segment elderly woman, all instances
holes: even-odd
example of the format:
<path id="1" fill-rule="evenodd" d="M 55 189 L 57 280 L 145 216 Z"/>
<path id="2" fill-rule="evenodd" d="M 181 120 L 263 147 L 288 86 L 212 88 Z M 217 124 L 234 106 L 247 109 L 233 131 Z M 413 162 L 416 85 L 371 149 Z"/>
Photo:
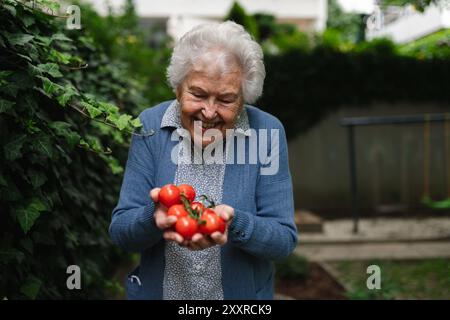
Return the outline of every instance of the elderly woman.
<path id="1" fill-rule="evenodd" d="M 274 260 L 286 257 L 294 250 L 297 240 L 297 232 L 293 218 L 292 184 L 288 164 L 287 145 L 282 124 L 274 117 L 246 103 L 252 103 L 261 95 L 265 73 L 261 48 L 240 25 L 229 22 L 200 25 L 184 35 L 174 48 L 168 72 L 168 79 L 176 95 L 176 100 L 165 102 L 144 111 L 140 116 L 144 131 L 155 133 L 149 137 L 133 136 L 118 205 L 113 211 L 110 232 L 113 242 L 126 250 L 141 252 L 140 266 L 128 276 L 126 286 L 128 299 L 273 299 Z M 209 236 L 196 234 L 188 241 L 172 229 L 177 219 L 167 215 L 167 209 L 158 202 L 160 187 L 169 183 L 193 185 L 198 195 L 205 194 L 220 204 L 214 209 L 228 223 L 225 233 L 216 232 Z M 219 142 L 224 142 L 222 161 L 179 161 L 192 159 L 187 150 L 202 151 Z M 277 163 L 276 170 L 263 171 L 273 162 Z M 242 138 L 244 143 L 229 143 L 233 138 Z M 247 160 L 255 156 L 255 152 L 263 158 L 258 161 Z M 215 128 L 214 139 L 205 133 Z M 263 145 L 268 146 L 267 152 L 259 152 Z M 257 140 L 256 149 L 248 142 Z"/>

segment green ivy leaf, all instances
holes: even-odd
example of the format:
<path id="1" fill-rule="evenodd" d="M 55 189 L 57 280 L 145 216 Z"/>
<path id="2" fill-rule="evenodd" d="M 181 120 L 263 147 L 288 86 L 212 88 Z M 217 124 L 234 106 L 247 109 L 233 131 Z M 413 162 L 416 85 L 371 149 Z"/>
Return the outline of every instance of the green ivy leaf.
<path id="1" fill-rule="evenodd" d="M 22 21 L 27 28 L 35 23 L 35 18 L 32 16 L 29 15 L 24 17 L 23 16 Z"/>
<path id="2" fill-rule="evenodd" d="M 4 146 L 4 151 L 6 159 L 13 161 L 17 159 L 22 156 L 21 150 L 26 137 L 25 135 L 20 135 L 8 143 Z"/>
<path id="3" fill-rule="evenodd" d="M 60 121 L 56 121 L 49 124 L 49 125 L 56 133 L 57 134 L 61 136 L 62 135 L 64 135 L 65 131 L 69 130 L 71 128 L 71 124 L 66 122 Z"/>
<path id="4" fill-rule="evenodd" d="M 66 53 L 60 52 L 54 49 L 51 49 L 48 57 L 50 61 L 52 61 L 63 64 L 67 64 L 71 62 L 72 56 L 71 55 Z"/>
<path id="5" fill-rule="evenodd" d="M 11 15 L 15 17 L 17 13 L 17 12 L 14 6 L 5 4 L 3 4 L 3 8 L 10 12 Z"/>
<path id="6" fill-rule="evenodd" d="M 16 216 L 22 229 L 25 234 L 29 231 L 34 224 L 37 219 L 40 215 L 39 211 L 32 208 L 25 209 L 21 208 L 23 209 L 18 209 L 16 212 Z"/>
<path id="7" fill-rule="evenodd" d="M 59 68 L 57 64 L 53 63 L 48 63 L 44 64 L 41 64 L 37 65 L 37 68 L 43 72 L 44 72 L 51 75 L 53 77 L 61 77 L 63 76 L 59 70 Z"/>
<path id="8" fill-rule="evenodd" d="M 80 147 L 82 147 L 88 149 L 90 148 L 89 144 L 86 140 L 82 139 L 81 139 L 79 143 Z"/>
<path id="9" fill-rule="evenodd" d="M 45 46 L 50 46 L 51 42 L 51 38 L 50 37 L 42 36 L 36 36 L 35 38 L 38 43 L 42 43 Z"/>
<path id="10" fill-rule="evenodd" d="M 34 189 L 36 189 L 42 186 L 47 180 L 47 179 L 46 175 L 42 172 L 29 169 L 28 172 L 28 178 Z"/>
<path id="11" fill-rule="evenodd" d="M 63 88 L 59 85 L 53 82 L 47 78 L 45 77 L 39 76 L 39 78 L 41 78 L 43 82 L 43 87 L 45 94 L 51 97 L 53 93 L 56 93 L 57 91 L 62 89 Z"/>
<path id="12" fill-rule="evenodd" d="M 41 200 L 38 198 L 33 198 L 30 203 L 28 207 L 29 208 L 31 208 L 39 212 L 44 211 L 45 211 L 48 209 L 46 203 Z"/>
<path id="13" fill-rule="evenodd" d="M 111 113 L 113 114 L 109 114 L 106 119 L 107 120 L 112 123 L 115 124 L 116 124 L 117 120 L 118 122 L 119 116 L 119 115 L 115 113 Z"/>
<path id="14" fill-rule="evenodd" d="M 79 93 L 70 85 L 66 85 L 63 90 L 64 92 L 63 94 L 57 97 L 57 101 L 63 106 L 66 106 L 73 96 L 79 96 Z"/>
<path id="15" fill-rule="evenodd" d="M 65 41 L 72 42 L 73 40 L 69 38 L 65 35 L 62 33 L 56 33 L 58 34 L 54 34 L 51 38 L 51 41 Z"/>
<path id="16" fill-rule="evenodd" d="M 32 40 L 34 37 L 33 35 L 21 33 L 17 33 L 13 34 L 5 32 L 6 37 L 8 41 L 11 45 L 15 46 L 17 45 L 22 46 Z"/>
<path id="17" fill-rule="evenodd" d="M 83 102 L 79 103 L 85 108 L 86 108 L 91 118 L 95 118 L 101 114 L 102 114 L 102 111 L 99 109 L 95 107 L 89 103 L 83 101 Z"/>
<path id="18" fill-rule="evenodd" d="M 119 163 L 119 161 L 115 158 L 111 156 L 107 156 L 102 154 L 101 156 L 108 165 L 110 167 L 111 171 L 114 175 L 117 175 L 123 173 L 124 169 L 123 168 Z"/>
<path id="19" fill-rule="evenodd" d="M 42 136 L 35 140 L 35 141 L 33 145 L 33 149 L 48 157 L 48 158 L 52 158 L 53 152 L 52 153 L 53 147 L 52 149 L 52 144 L 48 136 Z"/>
<path id="20" fill-rule="evenodd" d="M 30 62 L 32 62 L 32 58 L 31 58 L 28 56 L 21 54 L 17 53 L 17 57 L 18 56 Z"/>
<path id="21" fill-rule="evenodd" d="M 20 291 L 22 293 L 29 298 L 34 300 L 39 292 L 42 284 L 41 280 L 33 276 L 29 276 L 24 284 L 21 286 Z"/>
<path id="22" fill-rule="evenodd" d="M 95 151 L 98 152 L 103 152 L 102 146 L 99 139 L 95 136 L 88 136 L 86 137 L 90 148 Z"/>
<path id="23" fill-rule="evenodd" d="M 123 114 L 125 115 L 121 115 L 115 123 L 117 127 L 121 130 L 125 129 L 128 125 L 128 122 L 133 118 L 129 115 Z"/>
<path id="24" fill-rule="evenodd" d="M 70 129 L 71 125 L 70 124 L 66 122 L 57 121 L 55 122 L 49 124 L 49 125 L 55 132 L 58 136 L 64 137 L 71 147 L 73 147 L 78 144 L 81 138 L 79 134 L 76 132 Z"/>
<path id="25" fill-rule="evenodd" d="M 142 127 L 143 125 L 140 120 L 141 119 L 137 118 L 131 121 L 130 122 L 133 127 L 136 128 Z"/>
<path id="26" fill-rule="evenodd" d="M 13 74 L 13 71 L 9 71 L 3 70 L 1 71 L 0 72 L 0 79 L 4 79 Z"/>
<path id="27" fill-rule="evenodd" d="M 13 102 L 6 100 L 0 98 L 0 113 L 3 113 L 9 111 L 15 103 L 16 102 Z"/>
<path id="28" fill-rule="evenodd" d="M 15 211 L 15 214 L 24 233 L 26 234 L 32 227 L 42 211 L 46 211 L 48 209 L 46 205 L 43 201 L 38 198 L 33 198 L 30 202 L 26 208 L 20 208 Z"/>
<path id="29" fill-rule="evenodd" d="M 103 102 L 99 102 L 99 109 L 100 109 L 106 113 L 110 114 L 111 113 L 117 113 L 119 110 L 119 108 L 115 105 L 108 103 Z"/>

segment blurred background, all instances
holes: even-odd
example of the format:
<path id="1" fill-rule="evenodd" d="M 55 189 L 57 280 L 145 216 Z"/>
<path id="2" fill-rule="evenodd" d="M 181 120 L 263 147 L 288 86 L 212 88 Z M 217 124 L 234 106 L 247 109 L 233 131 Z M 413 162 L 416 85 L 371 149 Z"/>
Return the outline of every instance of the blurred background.
<path id="1" fill-rule="evenodd" d="M 138 256 L 122 252 L 111 243 L 108 232 L 111 211 L 117 202 L 131 134 L 140 124 L 134 120 L 142 110 L 174 96 L 166 81 L 165 72 L 174 42 L 194 26 L 209 21 L 233 20 L 243 25 L 263 47 L 267 74 L 262 98 L 255 105 L 281 119 L 288 135 L 290 167 L 293 180 L 299 243 L 293 255 L 277 264 L 276 290 L 278 299 L 450 299 L 450 3 L 438 0 L 168 0 L 158 2 L 141 0 L 112 1 L 94 0 L 78 2 L 45 0 L 31 1 L 4 0 L 0 4 L 0 190 L 1 194 L 0 299 L 124 299 L 123 279 L 138 261 Z M 67 290 L 68 265 L 79 265 L 82 271 L 82 290 Z M 381 289 L 368 289 L 369 265 L 378 265 L 381 271 Z M 71 18 L 73 4 L 79 5 L 80 21 Z"/>

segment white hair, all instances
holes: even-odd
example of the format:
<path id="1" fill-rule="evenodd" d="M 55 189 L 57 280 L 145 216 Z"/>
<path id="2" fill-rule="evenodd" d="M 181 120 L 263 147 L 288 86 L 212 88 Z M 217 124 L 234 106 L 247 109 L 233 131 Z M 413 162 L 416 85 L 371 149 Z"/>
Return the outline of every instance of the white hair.
<path id="1" fill-rule="evenodd" d="M 231 21 L 227 21 L 222 23 L 210 23 L 197 26 L 183 36 L 176 44 L 173 51 L 170 63 L 167 70 L 167 77 L 170 84 L 175 92 L 181 84 L 189 72 L 197 67 L 199 63 L 205 64 L 211 67 L 210 60 L 214 59 L 218 68 L 223 73 L 231 68 L 235 67 L 237 63 L 243 73 L 242 86 L 243 97 L 245 103 L 253 103 L 260 97 L 262 93 L 265 74 L 265 69 L 263 61 L 263 53 L 260 46 L 245 30 L 242 26 Z"/>

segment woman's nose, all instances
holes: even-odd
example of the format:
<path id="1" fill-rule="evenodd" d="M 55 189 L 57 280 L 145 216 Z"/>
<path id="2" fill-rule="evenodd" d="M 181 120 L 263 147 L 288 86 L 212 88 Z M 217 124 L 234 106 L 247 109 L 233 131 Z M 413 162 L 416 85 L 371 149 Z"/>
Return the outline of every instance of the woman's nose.
<path id="1" fill-rule="evenodd" d="M 217 108 L 214 101 L 207 101 L 204 106 L 202 110 L 202 115 L 203 113 L 204 118 L 210 120 L 215 118 L 217 114 Z"/>

